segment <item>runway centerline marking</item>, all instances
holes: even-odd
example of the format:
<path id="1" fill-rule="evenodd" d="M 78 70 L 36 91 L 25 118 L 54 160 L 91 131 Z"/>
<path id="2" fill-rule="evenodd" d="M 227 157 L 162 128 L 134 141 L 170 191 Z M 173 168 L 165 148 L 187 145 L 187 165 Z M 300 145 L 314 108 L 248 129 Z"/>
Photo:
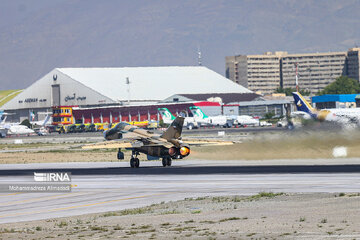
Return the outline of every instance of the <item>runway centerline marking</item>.
<path id="1" fill-rule="evenodd" d="M 51 196 L 47 196 L 35 198 L 31 198 L 22 200 L 8 202 L 0 203 L 0 207 L 3 206 L 10 206 L 17 203 L 22 203 L 34 201 L 38 200 L 47 199 L 51 199 L 64 198 L 62 197 L 70 195 L 77 196 L 82 194 L 76 193 L 67 193 L 65 194 L 55 195 Z"/>
<path id="2" fill-rule="evenodd" d="M 7 196 L 14 195 L 23 194 L 20 192 L 16 193 L 14 193 L 4 194 L 0 195 L 0 197 L 3 196 Z"/>
<path id="3" fill-rule="evenodd" d="M 93 203 L 79 205 L 66 207 L 60 208 L 56 208 L 47 210 L 35 211 L 30 212 L 16 213 L 10 214 L 0 215 L 0 218 L 11 217 L 24 215 L 31 214 L 36 214 L 48 212 L 54 212 L 61 211 L 78 208 L 93 206 L 110 203 L 134 199 L 144 198 L 152 196 L 166 195 L 172 192 L 167 192 L 165 193 L 154 194 L 139 196 L 131 197 L 119 199 L 117 199 L 105 201 Z"/>

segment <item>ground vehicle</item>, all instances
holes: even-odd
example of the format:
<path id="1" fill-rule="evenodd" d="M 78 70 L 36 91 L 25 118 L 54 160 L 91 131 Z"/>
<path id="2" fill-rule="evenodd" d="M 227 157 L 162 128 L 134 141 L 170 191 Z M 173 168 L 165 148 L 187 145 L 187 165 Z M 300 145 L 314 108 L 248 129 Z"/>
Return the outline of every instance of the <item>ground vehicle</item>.
<path id="1" fill-rule="evenodd" d="M 270 123 L 266 121 L 260 121 L 259 124 L 259 126 L 264 127 L 268 126 L 272 126 L 272 123 Z"/>
<path id="2" fill-rule="evenodd" d="M 66 126 L 61 125 L 57 125 L 55 129 L 55 131 L 59 133 L 59 134 L 64 133 L 66 132 L 65 127 Z"/>
<path id="3" fill-rule="evenodd" d="M 0 138 L 2 138 L 6 137 L 7 129 L 3 128 L 0 128 Z"/>
<path id="4" fill-rule="evenodd" d="M 277 123 L 277 127 L 287 127 L 288 126 L 288 122 L 286 118 L 284 118 L 280 119 Z"/>
<path id="5" fill-rule="evenodd" d="M 84 131 L 87 132 L 95 132 L 96 130 L 95 124 L 93 124 L 87 123 L 89 124 L 85 124 Z"/>

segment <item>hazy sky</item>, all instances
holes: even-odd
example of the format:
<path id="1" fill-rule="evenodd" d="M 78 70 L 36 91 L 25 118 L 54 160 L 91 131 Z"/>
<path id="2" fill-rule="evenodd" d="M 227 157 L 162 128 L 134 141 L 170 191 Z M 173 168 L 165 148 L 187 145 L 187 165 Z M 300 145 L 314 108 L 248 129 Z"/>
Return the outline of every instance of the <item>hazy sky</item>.
<path id="1" fill-rule="evenodd" d="M 142 66 L 197 65 L 197 48 L 201 48 L 203 65 L 223 75 L 225 71 L 225 56 L 239 54 L 259 54 L 266 51 L 311 52 L 344 51 L 360 43 L 360 0 L 334 1 L 329 0 L 275 1 L 206 0 L 179 1 L 167 0 L 160 1 L 140 0 L 121 1 L 117 0 L 93 1 L 35 0 L 7 1 L 1 0 L 0 8 L 0 89 L 25 88 L 56 67 L 111 67 Z"/>

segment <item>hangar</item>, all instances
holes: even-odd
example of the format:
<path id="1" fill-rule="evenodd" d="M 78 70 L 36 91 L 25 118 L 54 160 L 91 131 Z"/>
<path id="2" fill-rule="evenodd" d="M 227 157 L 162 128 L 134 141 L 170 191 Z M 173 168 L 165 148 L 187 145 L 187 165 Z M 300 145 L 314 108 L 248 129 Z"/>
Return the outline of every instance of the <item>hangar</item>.
<path id="1" fill-rule="evenodd" d="M 9 120 L 14 121 L 20 121 L 29 117 L 30 112 L 34 112 L 37 117 L 42 116 L 35 113 L 50 111 L 53 106 L 74 106 L 82 108 L 110 107 L 126 107 L 133 106 L 154 105 L 164 99 L 176 94 L 196 94 L 229 93 L 252 93 L 251 91 L 237 84 L 215 72 L 203 66 L 169 66 L 165 67 L 135 67 L 113 68 L 56 68 L 38 80 L 2 107 L 5 111 L 14 113 Z"/>

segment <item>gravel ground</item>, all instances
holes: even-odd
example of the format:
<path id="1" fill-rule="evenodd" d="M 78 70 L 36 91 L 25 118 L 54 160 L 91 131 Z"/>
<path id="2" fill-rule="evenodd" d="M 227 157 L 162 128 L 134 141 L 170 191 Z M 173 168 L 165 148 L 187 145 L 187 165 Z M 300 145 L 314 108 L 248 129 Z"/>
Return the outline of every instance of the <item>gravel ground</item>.
<path id="1" fill-rule="evenodd" d="M 7 224 L 0 225 L 0 239 L 115 239 L 119 238 L 136 239 L 360 239 L 360 195 L 348 193 L 326 194 L 284 194 L 260 193 L 253 196 L 232 196 L 199 198 L 158 204 L 142 208 L 96 214 L 85 215 L 69 218 L 51 219 L 39 221 Z"/>

